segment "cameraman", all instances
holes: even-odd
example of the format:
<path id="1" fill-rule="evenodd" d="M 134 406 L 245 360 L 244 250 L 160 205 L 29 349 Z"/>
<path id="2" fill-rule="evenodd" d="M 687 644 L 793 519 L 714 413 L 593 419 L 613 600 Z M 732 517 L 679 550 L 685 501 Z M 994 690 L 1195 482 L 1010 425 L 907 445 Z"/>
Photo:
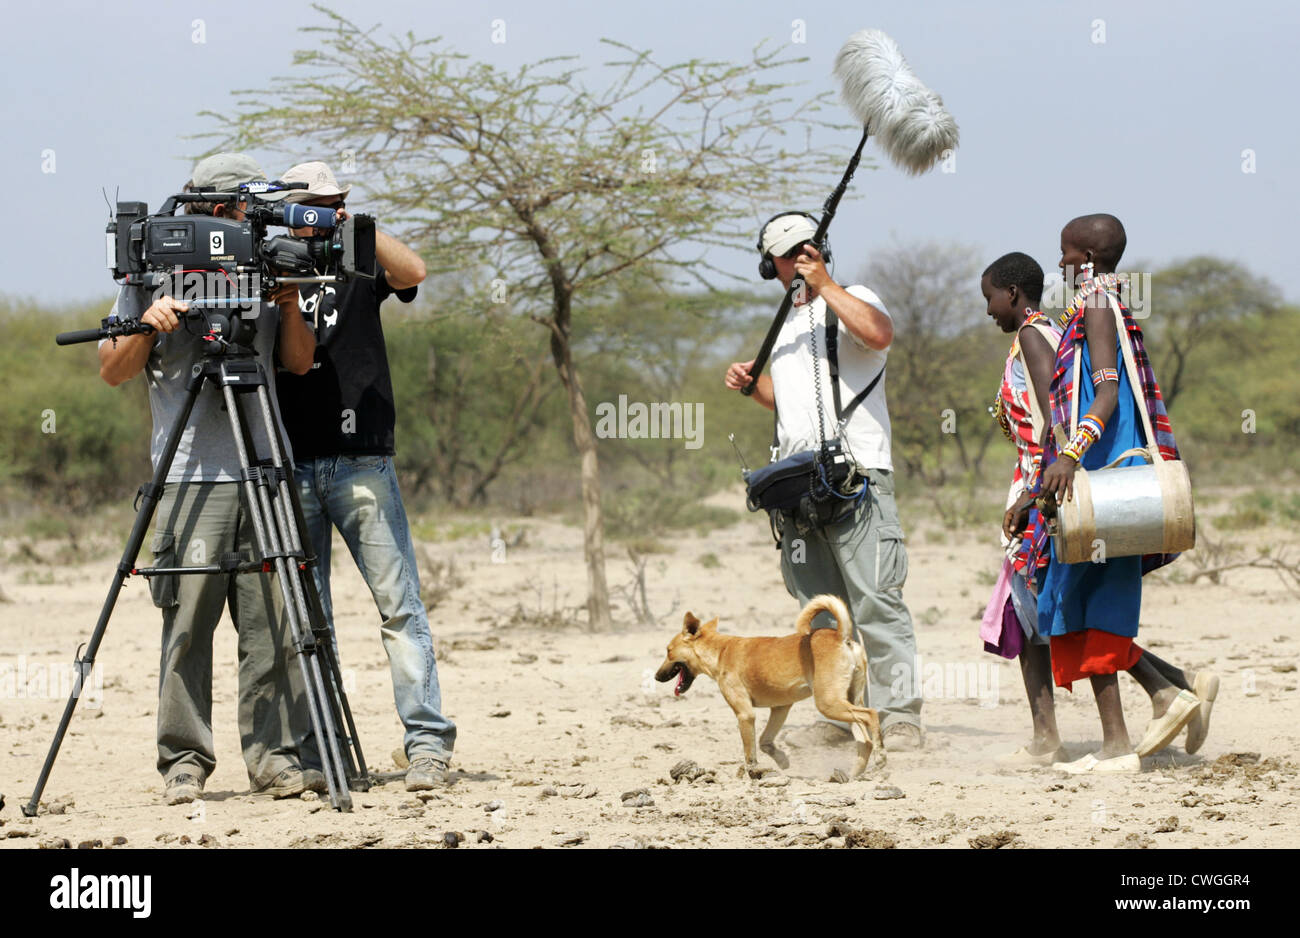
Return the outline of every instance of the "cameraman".
<path id="1" fill-rule="evenodd" d="M 310 765 L 318 763 L 298 667 L 286 667 L 292 648 L 281 592 L 270 573 L 153 576 L 149 589 L 163 616 L 158 718 L 158 768 L 165 780 L 167 804 L 180 804 L 198 799 L 216 763 L 211 725 L 212 638 L 226 604 L 238 634 L 239 664 L 238 720 L 243 753 L 253 791 L 283 797 L 325 789 L 324 776 Z M 231 551 L 249 559 L 256 552 L 252 522 L 241 500 L 238 454 L 219 388 L 204 383 L 180 440 L 157 511 L 152 549 L 154 566 L 206 565 Z M 110 318 L 139 318 L 156 331 L 100 343 L 100 376 L 113 387 L 145 371 L 152 415 L 152 457 L 156 469 L 167 434 L 182 407 L 193 365 L 203 357 L 202 326 L 183 319 L 188 305 L 170 296 L 159 296 L 146 309 L 140 288 L 122 287 Z M 255 350 L 267 376 L 270 401 L 275 402 L 275 357 L 291 372 L 303 374 L 311 367 L 316 340 L 298 312 L 296 286 L 286 286 L 244 318 L 256 319 Z M 245 154 L 220 153 L 196 165 L 190 187 L 230 191 L 245 183 L 267 180 L 257 164 Z M 187 212 L 242 220 L 247 203 L 188 203 Z M 258 454 L 271 452 L 259 414 L 250 407 L 252 437 Z"/>
<path id="2" fill-rule="evenodd" d="M 808 518 L 802 510 L 777 512 L 773 522 L 780 533 L 781 567 L 788 591 L 803 605 L 820 592 L 836 595 L 846 603 L 869 661 L 868 704 L 879 711 L 886 750 L 922 749 L 921 704 L 912 680 L 899 681 L 913 672 L 916 660 L 913 624 L 901 591 L 907 575 L 907 557 L 895 502 L 884 369 L 894 334 L 892 320 L 878 296 L 863 285 L 840 286 L 831 278 L 813 241 L 817 227 L 812 217 L 798 212 L 774 216 L 759 233 L 760 273 L 765 279 L 778 279 L 787 290 L 797 273 L 806 281 L 806 296 L 796 296 L 773 348 L 770 374 L 758 377 L 752 400 L 777 413 L 777 439 L 780 459 L 818 446 L 820 440 L 839 437 L 868 491 L 856 507 L 848 503 L 833 516 Z M 841 431 L 834 410 L 826 326 L 835 323 L 844 425 Z M 738 391 L 748 386 L 753 360 L 730 364 L 724 380 L 727 387 Z M 830 743 L 848 738 L 829 723 L 818 723 L 812 735 Z M 818 387 L 824 391 L 818 412 Z"/>
<path id="3" fill-rule="evenodd" d="M 445 785 L 457 729 L 443 713 L 433 642 L 420 588 L 414 548 L 394 466 L 395 405 L 380 313 L 382 301 L 393 295 L 406 304 L 412 301 L 427 272 L 418 254 L 389 235 L 376 231 L 376 277 L 372 280 L 359 278 L 343 284 L 304 288 L 301 309 L 316 337 L 315 364 L 303 377 L 283 376 L 278 386 L 281 406 L 297 458 L 296 477 L 309 537 L 319 562 L 314 571 L 328 621 L 333 625 L 329 575 L 333 528 L 337 528 L 372 594 L 381 620 L 380 633 L 390 666 L 396 709 L 404 727 L 404 751 L 409 763 L 404 782 L 408 791 L 427 790 Z M 293 166 L 283 176 L 283 182 L 306 182 L 309 188 L 292 192 L 287 200 L 333 209 L 346 219 L 345 202 L 351 186 L 341 187 L 327 164 L 315 160 Z M 295 236 L 311 236 L 313 228 L 294 229 Z"/>

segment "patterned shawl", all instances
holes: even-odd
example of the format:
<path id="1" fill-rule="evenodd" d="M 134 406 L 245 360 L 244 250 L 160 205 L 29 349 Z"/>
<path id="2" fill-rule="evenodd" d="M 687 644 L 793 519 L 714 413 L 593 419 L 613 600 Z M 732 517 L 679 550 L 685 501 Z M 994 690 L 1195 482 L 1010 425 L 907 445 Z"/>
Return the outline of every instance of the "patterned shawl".
<path id="1" fill-rule="evenodd" d="M 1142 330 L 1118 297 L 1125 279 L 1114 274 L 1105 274 L 1084 282 L 1060 318 L 1064 331 L 1059 344 L 1051 389 L 1052 423 L 1069 429 L 1073 394 L 1073 369 L 1076 356 L 1081 354 L 1085 342 L 1084 319 L 1088 297 L 1104 291 L 1114 296 L 1121 310 L 1158 449 L 1164 459 L 1180 459 L 1165 405 L 1145 348 Z M 1035 570 L 1039 557 L 1047 555 L 1047 525 L 1039 525 L 1027 552 L 1028 569 Z M 1143 574 L 1174 561 L 1178 554 L 1152 554 L 1143 556 Z M 1054 434 L 1049 432 L 1041 463 L 1043 470 L 1057 459 L 1057 446 Z M 1034 493 L 1041 489 L 1042 471 L 1030 487 Z M 1121 370 L 1124 366 L 1122 359 L 1116 363 Z"/>
<path id="2" fill-rule="evenodd" d="M 998 420 L 1005 433 L 1017 448 L 1017 461 L 1014 469 L 1011 487 L 1016 499 L 1037 476 L 1041 450 L 1038 440 L 1033 431 L 1032 411 L 1027 378 L 1025 388 L 1016 388 L 1013 379 L 1013 369 L 1020 357 L 1020 339 L 1018 330 L 1007 357 L 999 392 Z M 1028 559 L 1028 549 L 1041 522 L 1038 510 L 1031 507 L 1027 524 L 1018 541 L 1007 544 L 1010 559 L 1016 572 L 1025 575 Z M 1059 343 L 1062 330 L 1040 311 L 1030 311 L 1021 328 L 1041 322 L 1051 330 L 1053 343 Z M 1041 556 L 1033 569 L 1047 564 L 1048 556 Z M 1050 424 L 1050 415 L 1043 415 Z"/>

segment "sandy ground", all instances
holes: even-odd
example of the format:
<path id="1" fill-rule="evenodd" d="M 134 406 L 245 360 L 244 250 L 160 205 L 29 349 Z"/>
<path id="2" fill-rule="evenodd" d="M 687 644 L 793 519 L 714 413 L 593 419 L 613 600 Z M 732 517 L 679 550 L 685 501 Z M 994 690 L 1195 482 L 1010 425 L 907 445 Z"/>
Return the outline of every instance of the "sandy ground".
<path id="1" fill-rule="evenodd" d="M 788 632 L 798 608 L 785 592 L 764 523 L 753 516 L 706 539 L 691 533 L 665 542 L 669 553 L 651 555 L 646 570 L 648 599 L 661 625 L 635 627 L 625 602 L 615 611 L 625 630 L 600 636 L 544 623 L 554 610 L 582 604 L 581 532 L 551 520 L 498 519 L 525 538 L 496 563 L 484 535 L 424 543 L 431 566 L 454 562 L 459 581 L 431 613 L 446 711 L 459 727 L 452 787 L 419 799 L 404 791 L 393 753 L 402 742 L 373 603 L 341 544 L 335 546 L 335 603 L 341 654 L 364 748 L 377 784 L 345 815 L 321 802 L 250 797 L 235 728 L 235 631 L 224 625 L 217 637 L 214 721 L 219 762 L 201 805 L 164 806 L 154 744 L 159 619 L 143 582 L 132 582 L 123 594 L 99 657 L 103 690 L 82 702 L 46 791 L 47 813 L 32 821 L 21 817 L 67 693 L 56 681 L 92 628 L 119 545 L 94 562 L 60 568 L 13 560 L 16 538 L 1 541 L 0 698 L 0 848 L 123 841 L 133 847 L 441 846 L 448 832 L 463 834 L 462 847 L 821 846 L 1203 847 L 1300 845 L 1299 603 L 1271 572 L 1247 569 L 1188 586 L 1148 577 L 1140 641 L 1186 668 L 1212 667 L 1223 679 L 1209 740 L 1195 757 L 1175 746 L 1147 760 L 1139 777 L 1069 777 L 1047 770 L 1002 771 L 992 758 L 1025 742 L 1030 726 L 1018 666 L 981 652 L 977 626 L 999 555 L 984 531 L 945 535 L 918 522 L 908 527 L 911 570 L 905 593 L 916 622 L 929 744 L 923 752 L 898 752 L 859 782 L 832 783 L 832 770 L 852 767 L 852 746 L 796 745 L 816 716 L 811 701 L 797 704 L 778 742 L 790 755 L 790 769 L 755 780 L 737 777 L 742 752 L 734 718 L 712 682 L 703 677 L 681 698 L 650 678 L 685 610 L 720 618 L 723 631 L 752 636 Z M 1097 747 L 1100 731 L 1090 690 L 1077 684 L 1075 693 L 1057 692 L 1058 719 L 1072 758 Z M 1150 709 L 1135 681 L 1121 679 L 1131 735 L 1139 737 Z M 615 589 L 631 582 L 631 564 L 615 549 L 610 552 L 609 579 Z M 25 670 L 31 696 L 19 696 L 19 668 Z M 673 768 L 688 760 L 696 767 L 675 781 Z"/>

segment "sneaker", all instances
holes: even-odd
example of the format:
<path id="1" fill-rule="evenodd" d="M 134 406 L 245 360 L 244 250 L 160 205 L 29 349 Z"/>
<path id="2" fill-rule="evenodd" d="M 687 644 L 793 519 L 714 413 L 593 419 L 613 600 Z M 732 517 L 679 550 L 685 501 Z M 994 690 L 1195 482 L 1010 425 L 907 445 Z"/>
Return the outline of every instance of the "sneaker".
<path id="1" fill-rule="evenodd" d="M 1021 768 L 1044 767 L 1050 766 L 1065 759 L 1065 751 L 1063 747 L 1037 754 L 1030 753 L 1028 746 L 1023 746 L 1013 752 L 999 754 L 994 757 L 994 763 L 1005 768 Z"/>
<path id="2" fill-rule="evenodd" d="M 307 773 L 297 766 L 290 766 L 279 773 L 268 783 L 261 787 L 254 789 L 254 793 L 270 795 L 275 798 L 279 799 L 297 796 L 308 789 L 309 778 Z M 317 772 L 320 782 L 324 781 L 323 775 Z"/>
<path id="3" fill-rule="evenodd" d="M 917 751 L 924 748 L 924 733 L 920 726 L 906 722 L 895 722 L 883 730 L 883 741 L 885 749 L 892 752 L 903 751 Z"/>
<path id="4" fill-rule="evenodd" d="M 1139 756 L 1135 751 L 1124 755 L 1098 761 L 1092 768 L 1092 773 L 1137 773 L 1141 771 L 1141 761 Z"/>
<path id="5" fill-rule="evenodd" d="M 189 803 L 202 798 L 204 781 L 193 774 L 183 773 L 168 779 L 165 784 L 165 798 L 168 805 Z"/>
<path id="6" fill-rule="evenodd" d="M 1059 762 L 1052 765 L 1052 769 L 1070 774 L 1109 773 L 1137 773 L 1141 771 L 1141 759 L 1135 751 L 1127 754 L 1102 760 L 1099 760 L 1095 754 L 1090 753 L 1077 760 L 1067 763 Z"/>
<path id="7" fill-rule="evenodd" d="M 327 792 L 328 788 L 326 778 L 322 771 L 316 769 L 308 768 L 303 771 L 305 790 L 311 791 L 323 794 Z"/>
<path id="8" fill-rule="evenodd" d="M 1071 774 L 1083 774 L 1091 771 L 1100 763 L 1095 754 L 1089 753 L 1071 762 L 1057 762 L 1052 764 L 1051 769 Z"/>
<path id="9" fill-rule="evenodd" d="M 437 758 L 429 756 L 418 756 L 410 762 L 405 778 L 405 790 L 410 791 L 423 791 L 446 786 L 448 768 L 447 763 Z"/>
<path id="10" fill-rule="evenodd" d="M 1219 689 L 1220 679 L 1216 674 L 1203 670 L 1197 673 L 1192 689 L 1200 702 L 1199 708 L 1187 725 L 1187 733 L 1185 745 L 1185 752 L 1190 755 L 1198 752 L 1205 740 L 1208 731 L 1213 705 Z"/>
<path id="11" fill-rule="evenodd" d="M 1170 704 L 1164 715 L 1150 722 L 1142 741 L 1135 749 L 1138 756 L 1147 756 L 1160 751 L 1169 745 L 1200 710 L 1201 702 L 1195 693 L 1182 689 Z"/>

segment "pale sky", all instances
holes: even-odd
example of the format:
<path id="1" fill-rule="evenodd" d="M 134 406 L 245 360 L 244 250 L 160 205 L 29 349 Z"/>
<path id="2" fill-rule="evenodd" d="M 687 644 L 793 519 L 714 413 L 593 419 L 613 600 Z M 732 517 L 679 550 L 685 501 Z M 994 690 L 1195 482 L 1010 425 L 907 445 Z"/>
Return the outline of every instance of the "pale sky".
<path id="1" fill-rule="evenodd" d="M 1292 302 L 1300 299 L 1292 268 L 1291 214 L 1300 201 L 1296 170 L 1300 136 L 1295 115 L 1300 4 L 1281 2 L 934 2 L 826 4 L 660 0 L 652 3 L 502 2 L 473 3 L 337 0 L 334 9 L 379 32 L 442 36 L 459 52 L 508 66 L 556 54 L 575 54 L 594 66 L 609 57 L 597 40 L 607 36 L 654 50 L 661 60 L 744 58 L 758 41 L 790 42 L 795 17 L 804 19 L 807 42 L 792 49 L 811 61 L 786 73 L 809 90 L 837 90 L 830 72 L 837 49 L 852 32 L 872 26 L 892 34 L 920 78 L 941 94 L 962 130 L 954 173 L 907 177 L 885 162 L 855 180 L 856 201 L 842 205 L 831 234 L 842 269 L 856 272 L 875 250 L 899 241 L 951 240 L 975 245 L 986 259 L 1021 249 L 1054 269 L 1061 225 L 1073 215 L 1108 210 L 1123 219 L 1129 234 L 1128 260 L 1162 264 L 1203 252 L 1237 260 L 1276 282 Z M 291 73 L 291 53 L 308 41 L 296 28 L 322 19 L 305 1 L 122 0 L 111 3 L 50 2 L 7 5 L 0 171 L 8 201 L 0 261 L 0 292 L 56 303 L 110 296 L 114 288 L 103 261 L 106 209 L 100 189 L 155 207 L 186 178 L 203 143 L 185 137 L 207 128 L 196 113 L 230 106 L 232 89 L 266 87 L 273 76 Z M 723 252 L 715 260 L 738 274 L 753 276 L 755 255 Z M 506 23 L 506 43 L 491 42 L 495 18 Z M 850 130 L 842 142 L 846 159 L 857 138 Z M 192 41 L 201 19 L 204 43 Z M 285 169 L 266 160 L 271 176 Z"/>

